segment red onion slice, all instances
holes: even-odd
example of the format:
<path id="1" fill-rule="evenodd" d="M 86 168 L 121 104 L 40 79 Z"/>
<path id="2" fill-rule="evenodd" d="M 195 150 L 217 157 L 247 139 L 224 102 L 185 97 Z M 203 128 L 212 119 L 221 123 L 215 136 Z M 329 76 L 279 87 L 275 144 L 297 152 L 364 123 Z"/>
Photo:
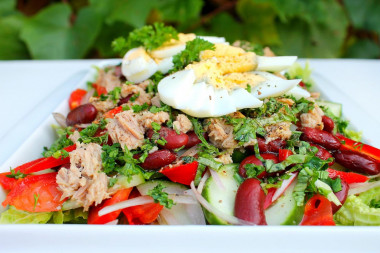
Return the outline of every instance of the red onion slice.
<path id="1" fill-rule="evenodd" d="M 192 182 L 191 182 L 190 186 L 195 196 L 201 205 L 207 210 L 220 218 L 233 225 L 257 225 L 248 221 L 242 220 L 234 216 L 233 216 L 226 214 L 214 207 L 205 200 L 201 194 L 195 189 L 194 181 Z"/>
<path id="2" fill-rule="evenodd" d="M 66 121 L 66 117 L 60 113 L 53 112 L 52 114 L 55 120 L 58 124 L 60 126 L 66 128 L 67 126 Z"/>

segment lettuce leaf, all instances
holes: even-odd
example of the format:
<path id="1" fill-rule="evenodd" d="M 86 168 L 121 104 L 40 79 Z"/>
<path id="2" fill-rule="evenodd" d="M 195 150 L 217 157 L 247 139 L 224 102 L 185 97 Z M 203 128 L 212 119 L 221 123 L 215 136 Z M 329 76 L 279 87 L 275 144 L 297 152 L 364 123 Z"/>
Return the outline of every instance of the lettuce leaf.
<path id="1" fill-rule="evenodd" d="M 84 212 L 83 208 L 79 208 L 65 211 L 49 212 L 38 212 L 34 213 L 16 209 L 14 206 L 10 206 L 8 210 L 4 211 L 0 216 L 0 224 L 44 224 L 48 223 L 59 224 L 82 224 L 87 223 L 88 212 Z"/>
<path id="2" fill-rule="evenodd" d="M 314 84 L 314 82 L 311 78 L 312 69 L 311 69 L 308 61 L 306 61 L 304 69 L 298 62 L 297 62 L 292 65 L 289 69 L 287 73 L 288 77 L 291 79 L 302 79 L 303 83 L 306 85 L 307 89 L 310 89 Z"/>
<path id="3" fill-rule="evenodd" d="M 380 225 L 380 208 L 369 207 L 372 200 L 379 201 L 380 199 L 380 187 L 376 187 L 363 193 L 358 196 L 353 195 L 349 196 L 343 206 L 334 216 L 334 218 L 338 224 L 345 225 L 354 225 L 371 226 Z"/>
<path id="4" fill-rule="evenodd" d="M 0 220 L 0 224 L 45 224 L 50 220 L 53 215 L 53 212 L 44 212 L 32 213 L 16 209 L 15 207 L 11 206 L 10 205 L 9 209 L 1 213 Z"/>

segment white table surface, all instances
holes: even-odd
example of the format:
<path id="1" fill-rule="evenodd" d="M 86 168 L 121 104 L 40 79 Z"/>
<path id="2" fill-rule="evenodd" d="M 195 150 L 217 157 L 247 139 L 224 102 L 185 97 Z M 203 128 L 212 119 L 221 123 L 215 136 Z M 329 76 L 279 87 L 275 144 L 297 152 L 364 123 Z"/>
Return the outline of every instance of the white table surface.
<path id="1" fill-rule="evenodd" d="M 33 131 L 58 105 L 63 99 L 67 98 L 78 82 L 86 73 L 91 66 L 99 62 L 101 60 L 61 60 L 59 61 L 0 61 L 0 92 L 1 96 L 0 103 L 0 165 L 4 162 L 23 142 Z M 310 64 L 311 68 L 338 87 L 344 96 L 351 99 L 356 108 L 365 115 L 372 118 L 372 122 L 380 126 L 380 60 L 365 60 L 333 59 L 329 60 L 319 59 L 311 59 Z M 353 123 L 366 133 L 366 126 L 360 117 L 350 117 Z M 372 130 L 371 135 L 366 138 L 380 148 L 380 143 Z"/>

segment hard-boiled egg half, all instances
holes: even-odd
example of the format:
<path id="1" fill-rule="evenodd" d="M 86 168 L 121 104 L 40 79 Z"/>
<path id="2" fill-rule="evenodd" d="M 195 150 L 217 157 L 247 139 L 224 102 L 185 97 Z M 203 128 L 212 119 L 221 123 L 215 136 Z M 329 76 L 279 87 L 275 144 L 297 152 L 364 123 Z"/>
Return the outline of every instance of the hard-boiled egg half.
<path id="1" fill-rule="evenodd" d="M 231 46 L 225 43 L 215 43 L 215 50 L 207 50 L 200 53 L 200 62 L 190 64 L 183 70 L 170 75 L 161 80 L 158 86 L 158 90 L 160 98 L 163 102 L 192 116 L 199 117 L 215 117 L 225 115 L 246 108 L 255 108 L 260 107 L 263 103 L 261 100 L 265 98 L 280 96 L 286 93 L 292 95 L 304 97 L 310 96 L 308 92 L 296 86 L 302 80 L 286 80 L 275 75 L 264 71 L 269 71 L 278 72 L 286 69 L 294 63 L 297 57 L 293 56 L 275 57 L 256 56 L 253 52 L 246 52 L 241 48 Z"/>
<path id="2" fill-rule="evenodd" d="M 159 71 L 165 74 L 173 67 L 173 56 L 179 53 L 184 50 L 186 46 L 186 42 L 196 39 L 196 34 L 186 34 L 180 33 L 178 36 L 178 40 L 172 39 L 166 42 L 160 47 L 150 52 L 148 52 L 142 47 L 132 49 L 127 52 L 123 58 L 122 63 L 122 72 L 128 81 L 139 83 L 149 78 L 155 73 Z M 211 42 L 212 43 L 226 43 L 224 38 L 219 37 L 207 36 L 200 36 L 201 38 Z"/>

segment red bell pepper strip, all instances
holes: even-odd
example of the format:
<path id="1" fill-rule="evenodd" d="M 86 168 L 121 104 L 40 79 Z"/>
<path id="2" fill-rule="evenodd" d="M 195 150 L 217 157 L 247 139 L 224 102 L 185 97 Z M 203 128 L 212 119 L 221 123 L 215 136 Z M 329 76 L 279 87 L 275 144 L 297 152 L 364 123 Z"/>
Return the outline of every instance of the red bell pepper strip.
<path id="1" fill-rule="evenodd" d="M 277 189 L 277 188 L 272 187 L 274 188 L 269 188 L 264 203 L 264 209 L 266 209 L 272 204 L 272 200 L 273 196 Z"/>
<path id="2" fill-rule="evenodd" d="M 327 170 L 330 178 L 334 178 L 339 177 L 344 180 L 349 184 L 356 183 L 362 183 L 368 181 L 369 179 L 368 177 L 357 173 L 351 172 L 346 172 L 330 169 L 332 168 L 328 168 Z"/>
<path id="3" fill-rule="evenodd" d="M 279 149 L 279 162 L 281 162 L 285 160 L 286 160 L 286 158 L 294 154 L 293 153 L 291 150 L 285 149 Z"/>
<path id="4" fill-rule="evenodd" d="M 107 92 L 106 88 L 95 83 L 93 83 L 92 86 L 96 91 L 98 95 L 99 96 L 103 94 L 107 94 Z"/>
<path id="5" fill-rule="evenodd" d="M 7 196 L 5 200 L 2 204 L 5 208 L 8 204 L 13 206 L 17 209 L 26 211 L 31 212 L 45 212 L 58 211 L 64 201 L 61 198 L 63 193 L 58 189 L 58 185 L 56 182 L 56 177 L 57 173 L 48 173 L 39 175 L 35 175 L 29 176 L 17 182 L 17 183 L 12 189 Z"/>
<path id="6" fill-rule="evenodd" d="M 19 172 L 24 174 L 28 174 L 40 171 L 69 163 L 70 163 L 70 158 L 68 157 L 62 159 L 60 158 L 49 157 L 47 158 L 39 158 L 30 162 L 28 162 L 15 168 L 14 171 L 15 173 Z M 6 190 L 11 190 L 16 183 L 22 179 L 9 178 L 7 175 L 11 175 L 11 172 L 0 173 L 0 185 Z M 73 151 L 76 147 L 76 145 L 75 144 L 64 148 L 67 152 L 69 152 Z"/>
<path id="7" fill-rule="evenodd" d="M 170 166 L 161 169 L 159 172 L 163 174 L 167 177 L 173 182 L 180 183 L 186 185 L 190 185 L 190 184 L 195 178 L 198 166 L 198 162 L 197 161 L 193 161 L 192 163 L 177 165 L 179 166 L 169 167 Z"/>
<path id="8" fill-rule="evenodd" d="M 111 110 L 104 114 L 104 118 L 114 118 L 116 114 L 121 113 L 123 111 L 122 106 L 118 106 L 120 107 L 117 107 Z"/>
<path id="9" fill-rule="evenodd" d="M 122 210 L 118 210 L 108 214 L 101 216 L 98 215 L 98 212 L 105 207 L 115 204 L 122 201 L 127 200 L 133 188 L 131 187 L 132 188 L 128 188 L 117 191 L 112 197 L 112 198 L 105 200 L 104 202 L 97 206 L 91 207 L 89 213 L 88 220 L 88 224 L 105 224 L 114 220 L 119 216 Z"/>
<path id="10" fill-rule="evenodd" d="M 334 223 L 332 210 L 331 203 L 328 199 L 321 195 L 318 194 L 309 199 L 305 206 L 305 209 L 303 218 L 300 224 L 301 225 L 313 225 L 326 226 L 330 225 L 333 226 L 336 224 Z"/>
<path id="11" fill-rule="evenodd" d="M 87 93 L 87 91 L 83 89 L 77 89 L 73 91 L 70 96 L 69 99 L 68 103 L 69 103 L 70 110 L 72 110 L 79 106 L 80 105 L 83 98 Z"/>
<path id="12" fill-rule="evenodd" d="M 357 142 L 346 137 L 341 134 L 337 133 L 336 137 L 343 142 L 341 146 L 341 150 L 349 150 L 361 153 L 371 157 L 380 162 L 380 149 L 378 149 L 370 145 L 359 142 Z"/>
<path id="13" fill-rule="evenodd" d="M 123 213 L 126 217 L 128 221 L 128 224 L 133 225 L 138 225 L 147 224 L 151 223 L 156 220 L 159 214 L 163 208 L 163 206 L 157 203 L 150 203 L 148 204 L 140 205 L 126 208 L 122 210 Z M 137 190 L 133 190 L 131 194 L 129 199 L 131 199 L 140 196 L 139 192 Z"/>

